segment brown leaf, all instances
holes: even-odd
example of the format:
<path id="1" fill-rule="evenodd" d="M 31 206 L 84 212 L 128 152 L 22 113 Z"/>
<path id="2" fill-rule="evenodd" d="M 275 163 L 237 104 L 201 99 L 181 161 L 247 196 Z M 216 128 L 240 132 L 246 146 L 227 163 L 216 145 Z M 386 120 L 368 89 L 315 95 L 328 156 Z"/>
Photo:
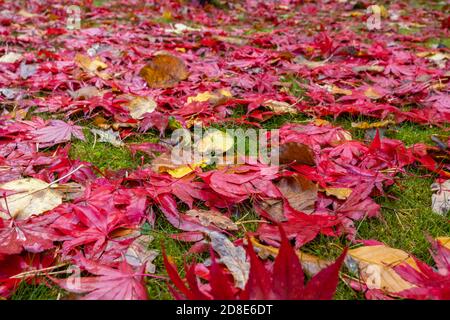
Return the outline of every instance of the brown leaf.
<path id="1" fill-rule="evenodd" d="M 207 210 L 193 209 L 187 211 L 186 214 L 190 216 L 197 217 L 202 225 L 207 226 L 212 224 L 222 229 L 227 230 L 238 230 L 238 226 L 230 219 L 226 216 L 217 211 Z"/>
<path id="2" fill-rule="evenodd" d="M 311 181 L 300 175 L 293 176 L 281 178 L 276 184 L 279 189 L 292 208 L 307 214 L 313 213 L 318 194 L 318 187 Z M 273 219 L 279 222 L 287 220 L 285 219 L 283 207 L 283 200 L 275 199 L 266 199 L 261 204 L 261 208 L 267 212 Z"/>
<path id="3" fill-rule="evenodd" d="M 183 80 L 187 79 L 188 75 L 188 72 L 184 62 L 180 58 L 167 54 L 161 54 L 155 56 L 147 65 L 142 68 L 139 74 L 145 79 L 147 83 L 150 88 L 168 88 L 173 87 Z"/>
<path id="4" fill-rule="evenodd" d="M 414 287 L 413 284 L 406 281 L 399 275 L 395 272 L 394 267 L 402 263 L 406 263 L 417 270 L 417 266 L 413 258 L 407 253 L 401 250 L 388 247 L 384 245 L 377 245 L 375 246 L 366 246 L 355 249 L 349 250 L 346 262 L 347 267 L 354 272 L 359 274 L 360 280 L 371 289 L 379 289 L 389 293 L 394 293 Z"/>
<path id="5" fill-rule="evenodd" d="M 279 155 L 279 159 L 281 164 L 290 164 L 290 163 L 311 165 L 311 166 L 315 165 L 314 156 L 313 152 L 310 147 L 304 144 L 299 143 L 295 142 L 289 142 L 280 146 Z"/>

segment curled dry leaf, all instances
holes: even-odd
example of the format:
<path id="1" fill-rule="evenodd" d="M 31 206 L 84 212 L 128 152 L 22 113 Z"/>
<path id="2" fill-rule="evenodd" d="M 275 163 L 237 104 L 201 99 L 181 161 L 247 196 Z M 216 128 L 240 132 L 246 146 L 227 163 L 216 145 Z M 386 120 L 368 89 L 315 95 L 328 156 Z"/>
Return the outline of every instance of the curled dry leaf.
<path id="1" fill-rule="evenodd" d="M 179 82 L 188 78 L 188 72 L 185 63 L 180 58 L 167 54 L 161 54 L 155 56 L 149 63 L 140 70 L 140 76 L 144 78 L 150 88 L 169 88 L 174 86 L 178 84 Z"/>
<path id="2" fill-rule="evenodd" d="M 0 192 L 1 196 L 0 203 L 1 210 L 0 213 L 0 217 L 4 219 L 13 218 L 23 220 L 35 215 L 39 215 L 56 207 L 61 204 L 63 195 L 60 191 L 50 188 L 50 184 L 38 179 L 30 178 L 23 179 L 15 180 L 0 185 Z"/>
<path id="3" fill-rule="evenodd" d="M 193 209 L 187 211 L 186 214 L 190 216 L 197 217 L 202 225 L 207 226 L 212 224 L 222 229 L 227 230 L 238 230 L 238 226 L 229 218 L 219 212 L 208 210 Z"/>
<path id="4" fill-rule="evenodd" d="M 232 274 L 235 281 L 235 286 L 241 289 L 244 289 L 249 276 L 250 264 L 247 260 L 245 248 L 239 246 L 235 246 L 227 237 L 220 233 L 214 231 L 209 233 L 212 248 L 219 254 L 220 258 L 220 262 L 224 264 Z"/>
<path id="5" fill-rule="evenodd" d="M 407 253 L 401 250 L 388 247 L 384 245 L 376 245 L 374 246 L 366 246 L 350 250 L 349 249 L 345 264 L 351 271 L 359 275 L 360 281 L 366 285 L 370 289 L 378 289 L 391 294 L 394 294 L 407 289 L 413 288 L 414 285 L 404 280 L 393 268 L 399 265 L 405 263 L 416 269 L 417 265 L 413 258 Z"/>

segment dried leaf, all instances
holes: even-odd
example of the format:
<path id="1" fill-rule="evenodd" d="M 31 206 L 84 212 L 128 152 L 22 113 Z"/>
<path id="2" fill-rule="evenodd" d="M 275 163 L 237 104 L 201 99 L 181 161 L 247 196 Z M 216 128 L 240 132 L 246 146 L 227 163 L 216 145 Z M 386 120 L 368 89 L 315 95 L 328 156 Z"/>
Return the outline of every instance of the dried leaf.
<path id="1" fill-rule="evenodd" d="M 212 132 L 210 131 L 201 139 L 196 143 L 195 147 L 198 152 L 203 153 L 207 153 L 214 152 L 218 154 L 226 152 L 234 146 L 234 138 L 230 135 L 225 132 L 218 130 L 213 130 Z"/>
<path id="2" fill-rule="evenodd" d="M 128 104 L 128 108 L 130 112 L 131 117 L 138 120 L 142 119 L 146 113 L 151 113 L 156 109 L 157 105 L 155 101 L 151 98 L 137 97 L 133 98 Z"/>
<path id="3" fill-rule="evenodd" d="M 246 253 L 244 248 L 235 246 L 227 237 L 220 233 L 216 232 L 209 233 L 211 241 L 211 245 L 214 250 L 219 254 L 220 258 L 220 262 L 224 264 L 232 274 L 234 278 L 236 287 L 243 289 L 244 288 L 249 276 L 250 264 L 247 260 Z"/>
<path id="4" fill-rule="evenodd" d="M 35 215 L 39 215 L 56 207 L 62 203 L 62 193 L 51 188 L 49 184 L 41 180 L 32 178 L 23 178 L 25 179 L 14 180 L 0 185 L 0 192 L 1 196 L 0 201 L 0 205 L 1 209 L 0 214 L 0 218 L 7 219 L 11 217 L 17 219 L 23 220 Z M 6 197 L 2 195 L 6 194 Z"/>
<path id="5" fill-rule="evenodd" d="M 377 245 L 373 246 L 366 246 L 354 249 L 348 251 L 348 255 L 345 263 L 352 272 L 359 274 L 360 280 L 370 289 L 378 289 L 390 293 L 396 293 L 414 287 L 413 285 L 400 277 L 394 269 L 395 266 L 405 263 L 416 269 L 417 267 L 415 261 L 409 254 L 401 250 L 388 247 L 384 245 Z"/>
<path id="6" fill-rule="evenodd" d="M 445 182 L 441 184 L 436 182 L 431 185 L 431 190 L 436 192 L 432 196 L 432 211 L 440 215 L 446 215 L 450 208 L 450 180 L 446 180 Z"/>
<path id="7" fill-rule="evenodd" d="M 345 200 L 351 195 L 352 191 L 352 189 L 350 188 L 345 188 L 331 187 L 327 187 L 329 188 L 325 188 L 325 191 L 328 196 L 334 196 L 339 199 L 341 200 Z"/>
<path id="8" fill-rule="evenodd" d="M 184 62 L 179 58 L 171 55 L 165 54 L 161 54 L 155 56 L 147 65 L 142 68 L 139 75 L 145 79 L 147 83 L 150 88 L 168 88 L 173 87 L 179 83 L 179 82 L 188 78 L 188 72 Z"/>
<path id="9" fill-rule="evenodd" d="M 193 209 L 187 211 L 186 214 L 193 217 L 197 217 L 202 225 L 207 226 L 212 224 L 224 230 L 238 230 L 238 226 L 229 218 L 219 212 L 214 211 L 210 210 L 205 210 Z"/>
<path id="10" fill-rule="evenodd" d="M 271 100 L 266 100 L 262 105 L 268 108 L 277 113 L 298 113 L 297 107 L 296 109 L 294 105 L 281 101 Z"/>
<path id="11" fill-rule="evenodd" d="M 113 146 L 120 147 L 125 145 L 121 139 L 120 136 L 119 132 L 115 132 L 111 129 L 104 131 L 105 130 L 94 129 L 90 129 L 91 132 L 95 135 L 99 137 L 98 142 L 103 142 L 112 144 Z"/>
<path id="12" fill-rule="evenodd" d="M 298 164 L 315 165 L 314 154 L 310 147 L 304 144 L 299 143 L 295 142 L 288 142 L 280 146 L 279 155 L 279 159 L 281 164 L 292 164 L 290 163 Z"/>

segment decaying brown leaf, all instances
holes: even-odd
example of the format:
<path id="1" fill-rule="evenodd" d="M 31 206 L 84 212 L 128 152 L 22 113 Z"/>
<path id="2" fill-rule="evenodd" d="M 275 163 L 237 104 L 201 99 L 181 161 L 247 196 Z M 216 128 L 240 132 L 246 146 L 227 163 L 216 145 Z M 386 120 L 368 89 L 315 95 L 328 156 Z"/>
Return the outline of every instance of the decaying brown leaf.
<path id="1" fill-rule="evenodd" d="M 270 100 L 266 100 L 262 105 L 277 113 L 297 113 L 298 111 L 293 104 L 290 104 L 282 101 Z"/>
<path id="2" fill-rule="evenodd" d="M 279 159 L 281 164 L 289 164 L 293 163 L 298 164 L 315 165 L 314 154 L 310 147 L 304 144 L 299 143 L 295 142 L 289 142 L 280 146 L 279 155 Z"/>
<path id="3" fill-rule="evenodd" d="M 161 54 L 155 56 L 147 65 L 142 68 L 139 74 L 145 79 L 147 83 L 150 88 L 169 88 L 174 86 L 178 84 L 179 82 L 188 78 L 188 72 L 185 63 L 180 58 L 167 54 Z"/>
<path id="4" fill-rule="evenodd" d="M 388 247 L 384 245 L 378 245 L 374 246 L 366 246 L 355 249 L 349 250 L 346 260 L 347 267 L 353 272 L 359 275 L 360 281 L 364 283 L 370 289 L 379 289 L 389 293 L 394 293 L 415 287 L 414 285 L 406 281 L 397 274 L 394 267 L 400 264 L 406 263 L 417 270 L 417 266 L 413 258 L 407 253 L 401 250 Z"/>
<path id="5" fill-rule="evenodd" d="M 151 113 L 156 109 L 157 105 L 155 101 L 152 98 L 148 97 L 134 97 L 128 104 L 127 106 L 129 110 L 130 114 L 132 118 L 138 120 L 143 118 L 144 114 L 149 113 Z"/>
<path id="6" fill-rule="evenodd" d="M 214 250 L 219 254 L 220 258 L 220 262 L 226 265 L 226 266 L 233 276 L 235 283 L 237 287 L 243 289 L 248 279 L 250 268 L 250 264 L 247 260 L 246 253 L 244 248 L 240 246 L 236 246 L 224 235 L 218 232 L 212 232 L 209 234 L 211 241 L 211 245 Z"/>
<path id="7" fill-rule="evenodd" d="M 276 184 L 286 200 L 293 209 L 308 214 L 313 213 L 318 194 L 318 189 L 317 185 L 304 177 L 300 175 L 295 175 L 293 176 L 281 178 Z M 261 208 L 267 212 L 274 220 L 281 222 L 286 220 L 283 207 L 283 199 L 268 199 L 261 202 Z"/>
<path id="8" fill-rule="evenodd" d="M 207 226 L 212 224 L 222 229 L 227 230 L 238 230 L 238 226 L 229 218 L 219 212 L 208 210 L 193 209 L 187 211 L 186 214 L 190 216 L 197 217 L 202 225 Z"/>
<path id="9" fill-rule="evenodd" d="M 25 179 L 14 180 L 0 185 L 0 194 L 6 193 L 6 197 L 2 196 L 0 200 L 0 218 L 8 219 L 10 217 L 18 219 L 26 219 L 34 215 L 39 215 L 56 207 L 61 204 L 63 195 L 60 191 L 52 189 L 50 184 L 38 179 L 30 178 L 23 178 Z"/>

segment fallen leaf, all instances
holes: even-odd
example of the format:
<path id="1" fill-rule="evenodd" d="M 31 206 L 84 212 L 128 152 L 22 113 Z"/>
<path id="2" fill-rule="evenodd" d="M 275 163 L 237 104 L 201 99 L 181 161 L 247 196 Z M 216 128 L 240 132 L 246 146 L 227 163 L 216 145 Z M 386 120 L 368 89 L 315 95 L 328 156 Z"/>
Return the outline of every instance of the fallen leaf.
<path id="1" fill-rule="evenodd" d="M 279 189 L 284 197 L 292 208 L 298 211 L 309 214 L 314 211 L 315 203 L 317 199 L 318 193 L 318 188 L 316 184 L 301 175 L 292 175 L 294 176 L 285 177 L 281 178 L 276 184 Z"/>
<path id="2" fill-rule="evenodd" d="M 326 195 L 330 196 L 334 196 L 339 199 L 341 200 L 345 200 L 351 195 L 352 191 L 352 189 L 350 188 L 328 187 L 324 189 L 326 193 Z"/>
<path id="3" fill-rule="evenodd" d="M 86 71 L 89 72 L 94 73 L 102 70 L 107 68 L 107 64 L 104 63 L 101 59 L 97 57 L 93 59 L 92 59 L 88 56 L 83 55 L 81 54 L 77 54 L 74 59 L 75 63 L 80 67 Z"/>
<path id="4" fill-rule="evenodd" d="M 204 165 L 203 163 L 195 164 L 173 164 L 171 157 L 171 152 L 167 153 L 164 153 L 152 160 L 151 165 L 153 171 L 162 173 L 166 172 L 175 178 L 179 178 L 183 177 L 192 172 L 196 170 L 195 169 Z"/>
<path id="5" fill-rule="evenodd" d="M 349 250 L 347 258 L 345 263 L 351 271 L 359 275 L 360 280 L 370 289 L 378 289 L 390 293 L 395 293 L 412 288 L 415 286 L 401 278 L 393 268 L 399 265 L 405 263 L 416 269 L 417 267 L 413 258 L 407 253 L 401 250 L 388 247 L 384 245 L 377 245 L 373 246 L 366 246 Z"/>
<path id="6" fill-rule="evenodd" d="M 239 288 L 244 289 L 249 276 L 250 264 L 246 256 L 246 250 L 242 247 L 235 246 L 227 237 L 220 233 L 214 231 L 209 233 L 212 248 L 219 254 L 220 258 L 220 262 L 224 264 L 232 274 L 235 281 L 235 285 Z"/>
<path id="7" fill-rule="evenodd" d="M 384 94 L 379 93 L 377 90 L 372 87 L 368 87 L 364 92 L 364 95 L 369 98 L 375 100 L 379 99 L 384 96 L 382 95 Z"/>
<path id="8" fill-rule="evenodd" d="M 195 144 L 195 147 L 197 151 L 203 154 L 214 152 L 217 154 L 220 154 L 226 152 L 234 146 L 234 137 L 225 132 L 218 130 L 212 130 L 214 131 L 209 131 L 206 135 Z"/>
<path id="9" fill-rule="evenodd" d="M 262 105 L 277 113 L 298 113 L 297 107 L 296 109 L 294 105 L 281 101 L 271 100 L 266 100 Z"/>
<path id="10" fill-rule="evenodd" d="M 156 250 L 150 250 L 149 246 L 153 240 L 153 237 L 149 235 L 141 235 L 135 239 L 131 245 L 130 245 L 125 253 L 125 258 L 127 263 L 132 266 L 136 267 L 145 266 L 146 273 L 153 274 L 156 270 L 156 266 L 152 263 L 154 259 L 158 256 L 159 252 Z"/>
<path id="11" fill-rule="evenodd" d="M 53 209 L 62 203 L 63 194 L 60 192 L 51 188 L 49 184 L 41 180 L 32 178 L 23 178 L 25 179 L 14 180 L 0 185 L 0 194 L 5 194 L 7 195 L 0 198 L 0 205 L 1 209 L 0 214 L 0 218 L 6 219 L 13 218 L 23 220 L 35 215 L 36 216 Z"/>
<path id="12" fill-rule="evenodd" d="M 146 113 L 151 113 L 156 109 L 157 105 L 155 101 L 152 98 L 136 97 L 130 101 L 127 106 L 130 112 L 131 117 L 134 119 L 139 120 L 143 118 Z"/>
<path id="13" fill-rule="evenodd" d="M 446 215 L 450 208 L 450 180 L 446 180 L 445 182 L 441 184 L 436 182 L 431 185 L 431 190 L 436 192 L 432 194 L 432 211 L 440 215 Z"/>
<path id="14" fill-rule="evenodd" d="M 179 82 L 188 78 L 188 72 L 184 62 L 179 58 L 171 55 L 165 54 L 161 54 L 155 56 L 147 65 L 142 68 L 139 74 L 145 79 L 147 83 L 150 88 L 168 88 L 173 87 L 179 83 Z"/>
<path id="15" fill-rule="evenodd" d="M 195 96 L 186 98 L 188 103 L 197 102 L 208 102 L 214 105 L 217 105 L 227 100 L 227 98 L 231 98 L 232 96 L 231 92 L 229 90 L 225 89 L 221 89 L 213 92 L 206 91 L 206 92 L 199 93 Z"/>
<path id="16" fill-rule="evenodd" d="M 378 128 L 382 128 L 386 127 L 390 125 L 394 125 L 395 123 L 394 121 L 390 120 L 386 120 L 382 121 L 369 123 L 367 122 L 357 122 L 359 123 L 352 122 L 351 125 L 354 128 L 363 129 Z"/>
<path id="17" fill-rule="evenodd" d="M 0 63 L 14 63 L 18 61 L 23 57 L 22 54 L 18 53 L 10 52 L 0 57 Z"/>
<path id="18" fill-rule="evenodd" d="M 443 246 L 450 250 L 450 237 L 437 237 L 436 240 Z"/>
<path id="19" fill-rule="evenodd" d="M 289 142 L 281 145 L 279 151 L 279 160 L 281 164 L 292 164 L 290 163 L 298 164 L 315 165 L 314 154 L 311 148 L 307 145 L 295 142 Z"/>
<path id="20" fill-rule="evenodd" d="M 201 224 L 205 226 L 212 224 L 223 230 L 238 230 L 238 227 L 231 219 L 217 211 L 207 210 L 193 209 L 187 211 L 186 214 L 190 216 L 198 218 Z"/>
<path id="21" fill-rule="evenodd" d="M 99 137 L 98 142 L 102 142 L 109 143 L 116 147 L 120 147 L 125 145 L 121 139 L 120 136 L 119 132 L 115 132 L 111 129 L 105 131 L 105 130 L 94 129 L 90 129 L 90 130 L 94 135 Z"/>

